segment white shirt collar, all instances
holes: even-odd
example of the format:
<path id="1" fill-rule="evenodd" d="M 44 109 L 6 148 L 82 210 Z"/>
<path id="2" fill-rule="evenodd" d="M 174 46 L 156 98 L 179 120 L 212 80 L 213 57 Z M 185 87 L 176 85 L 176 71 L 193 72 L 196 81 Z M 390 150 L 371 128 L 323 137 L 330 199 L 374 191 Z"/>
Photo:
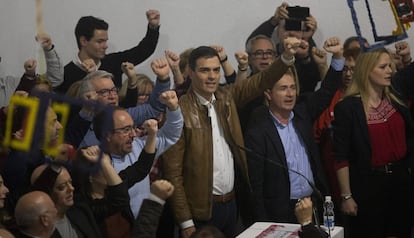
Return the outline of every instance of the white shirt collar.
<path id="1" fill-rule="evenodd" d="M 214 94 L 212 94 L 211 102 L 207 100 L 199 94 L 196 91 L 195 93 L 196 95 L 202 105 L 207 106 L 209 105 L 207 104 L 214 104 L 216 100 L 216 98 Z"/>
<path id="2" fill-rule="evenodd" d="M 81 64 L 83 62 L 80 59 L 78 53 L 76 56 L 75 54 L 75 58 L 72 61 L 73 63 L 81 69 L 83 70 L 83 68 Z M 96 70 L 98 70 L 99 69 L 101 65 L 101 61 L 99 61 L 97 65 Z"/>

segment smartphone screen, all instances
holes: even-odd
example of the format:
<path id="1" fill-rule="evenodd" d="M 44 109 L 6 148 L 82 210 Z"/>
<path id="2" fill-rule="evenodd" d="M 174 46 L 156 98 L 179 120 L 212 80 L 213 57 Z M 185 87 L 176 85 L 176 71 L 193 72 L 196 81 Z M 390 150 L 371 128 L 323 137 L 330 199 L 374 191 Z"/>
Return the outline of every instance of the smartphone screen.
<path id="1" fill-rule="evenodd" d="M 303 20 L 307 18 L 305 17 L 309 17 L 309 7 L 293 6 L 291 7 L 287 7 L 287 11 L 288 11 L 289 18 L 294 18 L 301 19 Z"/>
<path id="2" fill-rule="evenodd" d="M 286 19 L 285 24 L 285 29 L 289 31 L 302 31 L 302 20 L 298 19 L 292 19 L 288 18 L 290 19 Z"/>

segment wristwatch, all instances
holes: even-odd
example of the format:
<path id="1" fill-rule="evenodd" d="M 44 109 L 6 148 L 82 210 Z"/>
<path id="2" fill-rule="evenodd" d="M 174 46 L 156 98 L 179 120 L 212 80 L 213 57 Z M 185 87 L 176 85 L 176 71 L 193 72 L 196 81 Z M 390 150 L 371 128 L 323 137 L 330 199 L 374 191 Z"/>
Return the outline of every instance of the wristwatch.
<path id="1" fill-rule="evenodd" d="M 342 197 L 342 201 L 344 201 L 348 200 L 352 198 L 352 194 L 348 194 L 343 196 Z"/>

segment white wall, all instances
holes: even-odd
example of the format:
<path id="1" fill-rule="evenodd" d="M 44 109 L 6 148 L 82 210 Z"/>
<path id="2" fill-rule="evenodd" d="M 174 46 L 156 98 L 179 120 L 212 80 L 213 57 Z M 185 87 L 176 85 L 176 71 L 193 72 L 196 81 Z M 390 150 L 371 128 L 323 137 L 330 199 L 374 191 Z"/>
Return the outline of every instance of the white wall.
<path id="1" fill-rule="evenodd" d="M 146 30 L 147 22 L 145 15 L 146 9 L 158 9 L 161 13 L 161 32 L 159 41 L 156 51 L 152 57 L 136 68 L 141 72 L 153 75 L 148 65 L 151 59 L 162 57 L 164 49 L 170 49 L 178 53 L 189 47 L 212 44 L 220 44 L 224 46 L 229 55 L 229 59 L 235 64 L 233 53 L 239 50 L 243 50 L 246 38 L 256 26 L 271 16 L 281 1 L 267 0 L 43 0 L 43 18 L 45 29 L 52 37 L 57 50 L 65 64 L 70 61 L 77 52 L 76 41 L 73 33 L 75 24 L 80 17 L 86 15 L 93 15 L 106 20 L 109 24 L 109 52 L 124 50 L 137 44 L 144 35 Z M 36 33 L 35 16 L 35 0 L 0 0 L 0 55 L 2 59 L 0 66 L 0 74 L 20 76 L 23 72 L 23 62 L 30 57 L 36 57 L 36 44 L 33 37 Z M 355 34 L 348 6 L 346 0 L 292 0 L 287 2 L 291 5 L 309 6 L 312 14 L 318 21 L 318 30 L 315 36 L 316 43 L 321 46 L 324 39 L 333 36 L 338 36 L 342 39 Z M 371 2 L 383 2 L 375 7 L 376 22 L 378 30 L 390 29 L 389 23 L 393 21 L 382 16 L 391 14 L 386 1 L 371 0 Z M 368 41 L 373 42 L 366 15 L 364 2 L 360 0 L 355 3 L 361 18 L 360 22 L 364 29 L 368 29 Z M 408 40 L 414 50 L 414 45 L 411 36 Z M 412 35 L 414 30 L 410 29 L 407 34 Z"/>

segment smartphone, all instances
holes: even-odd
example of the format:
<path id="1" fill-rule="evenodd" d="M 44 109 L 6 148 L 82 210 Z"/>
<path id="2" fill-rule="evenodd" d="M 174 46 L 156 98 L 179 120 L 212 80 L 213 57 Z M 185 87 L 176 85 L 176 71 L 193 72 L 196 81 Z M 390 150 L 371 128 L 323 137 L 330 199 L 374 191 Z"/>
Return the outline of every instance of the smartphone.
<path id="1" fill-rule="evenodd" d="M 285 29 L 288 31 L 302 31 L 302 29 L 303 21 L 301 19 L 293 18 L 289 18 L 285 20 Z"/>
<path id="2" fill-rule="evenodd" d="M 414 20 L 414 8 L 413 1 L 411 0 L 394 0 L 392 1 L 398 16 L 401 23 L 406 23 L 413 22 Z"/>
<path id="3" fill-rule="evenodd" d="M 288 11 L 289 18 L 293 18 L 297 19 L 304 20 L 307 18 L 305 17 L 309 17 L 309 7 L 293 6 L 289 7 L 287 7 L 287 11 Z"/>

